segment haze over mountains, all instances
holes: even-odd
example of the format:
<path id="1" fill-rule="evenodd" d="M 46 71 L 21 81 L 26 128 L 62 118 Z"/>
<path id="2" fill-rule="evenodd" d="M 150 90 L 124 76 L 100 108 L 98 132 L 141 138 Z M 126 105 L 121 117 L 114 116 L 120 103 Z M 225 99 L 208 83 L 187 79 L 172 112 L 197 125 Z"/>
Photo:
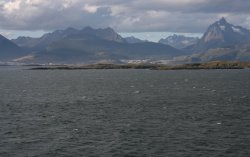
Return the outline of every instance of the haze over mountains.
<path id="1" fill-rule="evenodd" d="M 223 18 L 209 26 L 207 30 L 204 34 L 201 39 L 175 35 L 160 40 L 159 43 L 155 43 L 141 40 L 133 37 L 125 38 L 122 37 L 111 28 L 99 29 L 94 29 L 90 27 L 86 27 L 80 30 L 72 28 L 68 28 L 64 30 L 57 30 L 51 33 L 48 33 L 39 38 L 23 37 L 19 37 L 11 41 L 0 35 L 0 61 L 4 62 L 8 61 L 12 61 L 28 63 L 69 63 L 73 64 L 80 63 L 93 63 L 105 61 L 108 62 L 120 62 L 126 60 L 146 60 L 150 61 L 169 60 L 178 63 L 203 62 L 217 60 L 231 60 L 250 61 L 250 31 L 242 27 L 233 25 L 227 22 L 225 18 Z"/>
<path id="2" fill-rule="evenodd" d="M 198 42 L 199 38 L 195 37 L 187 37 L 183 35 L 178 35 L 174 34 L 174 35 L 168 37 L 164 39 L 160 39 L 159 42 L 160 43 L 164 44 L 169 45 L 178 49 L 182 49 L 188 46 L 190 46 L 196 44 Z"/>

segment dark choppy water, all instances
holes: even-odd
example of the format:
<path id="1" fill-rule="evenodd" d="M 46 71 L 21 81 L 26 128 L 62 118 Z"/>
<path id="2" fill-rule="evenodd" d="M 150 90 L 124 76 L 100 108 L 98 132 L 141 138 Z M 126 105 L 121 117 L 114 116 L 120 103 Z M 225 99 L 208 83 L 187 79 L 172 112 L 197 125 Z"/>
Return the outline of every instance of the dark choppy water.
<path id="1" fill-rule="evenodd" d="M 103 70 L 69 71 L 30 71 L 7 67 L 0 67 L 0 157 L 31 157 L 35 156 L 46 157 L 68 156 L 117 157 L 203 157 L 223 156 L 228 157 L 250 157 L 250 70 L 216 70 L 184 71 L 161 71 L 139 70 Z"/>

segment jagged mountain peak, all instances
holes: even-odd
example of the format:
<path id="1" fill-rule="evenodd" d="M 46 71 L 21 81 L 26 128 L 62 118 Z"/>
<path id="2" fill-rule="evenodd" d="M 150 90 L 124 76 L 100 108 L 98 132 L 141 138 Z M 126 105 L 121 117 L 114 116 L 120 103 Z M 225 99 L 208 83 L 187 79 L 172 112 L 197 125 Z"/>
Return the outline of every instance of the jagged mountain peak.
<path id="1" fill-rule="evenodd" d="M 217 21 L 213 24 L 209 26 L 207 30 L 203 36 L 201 40 L 201 43 L 215 43 L 215 45 L 221 44 L 226 45 L 236 44 L 242 42 L 242 41 L 250 39 L 250 34 L 249 30 L 245 29 L 245 28 L 228 23 L 224 17 Z"/>
<path id="2" fill-rule="evenodd" d="M 218 27 L 216 28 L 223 32 L 227 32 L 242 33 L 249 32 L 248 30 L 242 27 L 233 25 L 226 21 L 226 20 L 224 17 L 222 18 L 218 21 L 213 24 L 212 24 L 210 28 L 213 27 Z"/>
<path id="3" fill-rule="evenodd" d="M 160 39 L 159 42 L 160 43 L 172 46 L 176 48 L 181 49 L 183 48 L 197 43 L 198 39 L 199 38 L 193 37 L 187 37 L 183 35 L 180 35 L 174 34 L 170 36 L 168 36 L 168 37 L 164 39 Z"/>
<path id="4" fill-rule="evenodd" d="M 70 27 L 65 29 L 58 30 L 52 31 L 54 32 L 44 34 L 42 37 L 38 38 L 23 37 L 12 40 L 14 42 L 18 45 L 22 47 L 31 49 L 32 50 L 42 50 L 46 48 L 47 46 L 56 41 L 61 40 L 67 38 L 77 39 L 86 40 L 90 40 L 88 39 L 94 40 L 98 39 L 102 40 L 106 40 L 118 42 L 125 42 L 125 39 L 124 39 L 117 33 L 111 28 L 102 28 L 96 29 L 89 26 L 82 28 L 81 30 Z"/>
<path id="5" fill-rule="evenodd" d="M 113 29 L 109 27 L 105 28 L 100 28 L 96 29 L 89 26 L 87 26 L 80 30 L 71 27 L 61 30 L 57 30 L 53 32 L 44 34 L 41 38 L 42 39 L 48 39 L 57 40 L 63 38 L 64 38 L 72 36 L 76 37 L 86 38 L 90 37 L 91 38 L 99 38 L 108 40 L 112 40 L 120 42 L 122 41 L 122 39 Z"/>
<path id="6" fill-rule="evenodd" d="M 227 22 L 227 21 L 223 16 L 221 19 L 213 24 L 212 23 L 212 27 L 217 27 L 218 30 L 223 31 L 221 32 L 227 31 L 232 29 L 233 25 Z"/>
<path id="7" fill-rule="evenodd" d="M 217 22 L 222 25 L 229 24 L 225 18 L 223 17 Z"/>
<path id="8" fill-rule="evenodd" d="M 88 36 L 92 38 L 98 38 L 102 39 L 107 40 L 118 42 L 126 42 L 125 39 L 124 39 L 113 29 L 109 27 L 105 28 L 101 28 L 95 29 L 91 27 L 88 26 L 88 27 L 83 28 L 80 33 L 81 33 L 82 36 Z"/>
<path id="9" fill-rule="evenodd" d="M 70 34 L 75 33 L 78 31 L 80 31 L 76 29 L 71 27 L 69 27 L 65 29 L 56 30 L 53 32 L 44 34 L 41 38 L 51 36 L 51 35 L 54 36 L 62 36 Z"/>
<path id="10" fill-rule="evenodd" d="M 189 49 L 191 53 L 200 53 L 205 52 L 210 49 L 230 47 L 237 44 L 241 44 L 250 41 L 250 31 L 247 29 L 240 26 L 237 26 L 230 23 L 224 18 L 224 17 L 210 25 L 207 30 L 203 35 L 201 39 L 199 40 L 197 44 L 194 45 L 187 48 L 188 51 Z"/>
<path id="11" fill-rule="evenodd" d="M 89 26 L 84 27 L 81 31 L 87 32 L 90 31 L 90 32 L 95 31 L 102 31 L 111 32 L 115 32 L 115 30 L 110 27 L 104 28 L 98 28 L 96 29 Z"/>

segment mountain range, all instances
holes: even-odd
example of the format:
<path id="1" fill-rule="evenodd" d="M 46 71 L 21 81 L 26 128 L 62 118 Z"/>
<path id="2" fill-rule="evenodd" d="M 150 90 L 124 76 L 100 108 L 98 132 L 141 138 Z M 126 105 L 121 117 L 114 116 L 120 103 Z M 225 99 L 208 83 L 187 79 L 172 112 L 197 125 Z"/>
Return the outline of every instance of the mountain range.
<path id="1" fill-rule="evenodd" d="M 178 49 L 182 49 L 189 46 L 196 44 L 198 42 L 199 38 L 195 37 L 187 37 L 183 35 L 179 35 L 173 34 L 175 35 L 169 36 L 168 37 L 164 39 L 160 39 L 159 42 L 160 43 L 164 44 L 169 45 Z"/>
<path id="2" fill-rule="evenodd" d="M 149 42 L 129 42 L 124 38 L 123 38 L 111 28 L 99 29 L 94 29 L 90 27 L 86 27 L 81 30 L 70 28 L 63 30 L 58 30 L 51 33 L 46 34 L 39 38 L 22 37 L 12 40 L 15 43 L 22 48 L 31 53 L 32 54 L 15 60 L 18 61 L 25 62 L 46 63 L 50 62 L 55 63 L 90 63 L 102 61 L 107 61 L 118 62 L 121 60 L 146 59 L 153 59 L 162 58 L 169 59 L 176 56 L 183 55 L 181 51 L 174 48 L 170 46 L 157 43 Z"/>
<path id="3" fill-rule="evenodd" d="M 125 40 L 112 29 L 111 28 L 101 29 L 94 29 L 90 27 L 85 27 L 84 29 L 80 30 L 79 30 L 72 28 L 68 28 L 64 30 L 57 30 L 51 33 L 47 33 L 43 35 L 43 36 L 39 38 L 23 37 L 18 37 L 17 39 L 11 40 L 19 46 L 26 49 L 38 51 L 38 50 L 42 50 L 44 49 L 52 43 L 65 38 L 72 37 L 80 37 L 85 40 L 98 39 L 120 42 L 125 42 Z"/>
<path id="4" fill-rule="evenodd" d="M 225 18 L 222 18 L 211 25 L 200 39 L 191 37 L 187 37 L 179 35 L 173 35 L 161 40 L 157 43 L 142 40 L 132 37 L 123 38 L 111 28 L 99 29 L 95 29 L 90 27 L 86 27 L 82 29 L 69 28 L 62 30 L 57 30 L 51 33 L 47 33 L 39 38 L 23 37 L 19 37 L 11 41 L 0 35 L 0 61 L 12 61 L 26 63 L 72 63 L 70 64 L 83 63 L 110 62 L 118 62 L 126 60 L 147 60 L 151 61 L 164 60 L 170 60 L 177 63 L 204 62 L 218 60 L 230 60 L 250 61 L 250 31 L 242 27 L 233 25 L 227 22 Z"/>

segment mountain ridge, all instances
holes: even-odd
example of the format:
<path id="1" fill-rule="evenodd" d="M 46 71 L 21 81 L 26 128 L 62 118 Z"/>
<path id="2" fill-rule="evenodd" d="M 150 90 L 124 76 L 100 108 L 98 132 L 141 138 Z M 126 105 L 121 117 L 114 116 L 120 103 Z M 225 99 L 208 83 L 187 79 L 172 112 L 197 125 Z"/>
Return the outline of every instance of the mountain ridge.
<path id="1" fill-rule="evenodd" d="M 164 40 L 163 38 L 159 43 L 145 41 L 135 38 L 123 38 L 111 28 L 95 29 L 90 27 L 86 27 L 82 29 L 69 28 L 62 30 L 57 30 L 53 32 L 44 34 L 41 38 L 20 37 L 11 41 L 14 42 L 30 54 L 16 59 L 16 61 L 39 62 L 41 61 L 46 62 L 68 62 L 72 63 L 77 62 L 83 62 L 105 60 L 143 60 L 147 59 L 154 60 L 163 60 L 165 59 L 170 60 L 175 57 L 183 58 L 188 62 L 199 62 L 221 60 L 241 60 L 250 60 L 250 31 L 240 26 L 236 26 L 227 22 L 225 18 L 222 18 L 215 22 L 208 27 L 207 31 L 203 34 L 202 38 L 197 41 L 193 38 L 175 35 L 166 38 L 167 43 L 163 44 Z M 185 42 L 184 44 L 190 43 L 189 40 L 195 40 L 193 45 L 186 47 L 181 50 L 178 50 L 172 46 Z"/>
<path id="2" fill-rule="evenodd" d="M 148 40 L 142 40 L 133 36 L 129 36 L 131 37 L 127 37 L 123 38 L 125 39 L 127 43 L 131 43 L 132 44 L 136 43 L 149 42 Z"/>
<path id="3" fill-rule="evenodd" d="M 63 30 L 56 30 L 50 33 L 47 33 L 42 36 L 38 38 L 26 37 L 19 37 L 16 39 L 11 40 L 19 46 L 29 50 L 42 50 L 47 46 L 55 41 L 57 41 L 70 36 L 85 36 L 85 38 L 102 38 L 108 40 L 113 40 L 119 42 L 125 42 L 125 39 L 124 39 L 111 28 L 110 27 L 103 29 L 94 29 L 89 26 L 79 30 L 71 27 L 67 28 Z"/>
<path id="4" fill-rule="evenodd" d="M 163 38 L 158 41 L 160 43 L 169 45 L 178 49 L 182 49 L 188 46 L 196 44 L 198 42 L 199 38 L 193 37 L 187 37 L 183 35 L 178 35 L 174 34 L 171 36 L 166 37 L 168 38 Z"/>
<path id="5" fill-rule="evenodd" d="M 1 35 L 0 36 L 0 60 L 1 62 L 5 61 L 9 61 L 17 57 L 22 57 L 20 56 L 26 55 L 25 51 L 10 40 Z"/>
<path id="6" fill-rule="evenodd" d="M 80 30 L 70 28 L 63 30 L 57 30 L 51 33 L 44 34 L 42 37 L 34 39 L 30 38 L 20 37 L 13 40 L 18 44 L 27 50 L 33 52 L 32 57 L 24 57 L 16 60 L 21 61 L 45 62 L 69 63 L 90 62 L 101 60 L 112 60 L 117 61 L 122 60 L 145 59 L 170 58 L 184 54 L 180 51 L 170 46 L 157 43 L 149 42 L 140 42 L 130 43 L 126 41 L 126 38 L 123 38 L 111 28 L 98 29 L 94 29 L 90 27 L 86 27 Z M 30 43 L 34 43 L 31 47 L 27 47 L 31 45 Z"/>
<path id="7" fill-rule="evenodd" d="M 240 26 L 236 26 L 231 24 L 227 22 L 225 18 L 224 17 L 209 26 L 207 30 L 203 35 L 201 39 L 195 44 L 186 48 L 185 50 L 186 50 L 193 53 L 201 53 L 212 48 L 220 48 L 227 47 L 238 44 L 250 41 L 250 31 Z"/>

